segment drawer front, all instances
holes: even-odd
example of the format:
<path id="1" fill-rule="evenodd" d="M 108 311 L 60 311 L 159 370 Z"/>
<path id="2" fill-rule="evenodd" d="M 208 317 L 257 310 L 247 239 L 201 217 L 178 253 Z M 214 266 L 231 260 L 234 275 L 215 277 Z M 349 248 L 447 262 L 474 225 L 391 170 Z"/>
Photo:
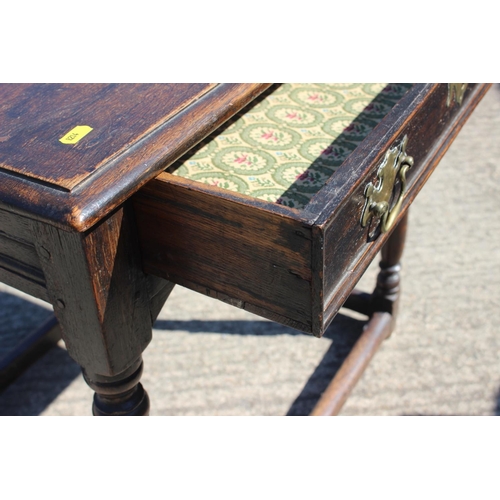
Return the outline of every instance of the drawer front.
<path id="1" fill-rule="evenodd" d="M 197 291 L 306 332 L 321 336 L 366 268 L 389 235 L 390 230 L 380 235 L 378 219 L 373 217 L 364 228 L 361 222 L 367 184 L 379 187 L 377 173 L 387 151 L 407 140 L 406 153 L 414 159 L 407 173 L 407 185 L 397 223 L 432 171 L 475 106 L 487 90 L 487 85 L 469 85 L 461 100 L 453 94 L 449 97 L 447 84 L 415 85 L 347 159 L 324 187 L 317 193 L 303 210 L 296 210 L 165 173 L 144 187 L 134 198 L 145 272 L 159 276 Z"/>
<path id="2" fill-rule="evenodd" d="M 365 173 L 354 183 L 347 182 L 342 186 L 345 190 L 343 198 L 336 206 L 333 212 L 324 211 L 318 221 L 316 244 L 322 247 L 319 267 L 322 272 L 322 280 L 315 285 L 320 289 L 323 300 L 315 305 L 315 317 L 313 329 L 320 333 L 325 330 L 344 302 L 348 295 L 390 234 L 381 232 L 381 219 L 373 215 L 364 228 L 361 221 L 364 210 L 369 202 L 365 193 L 369 184 L 379 189 L 383 183 L 378 176 L 380 167 L 388 151 L 406 142 L 405 152 L 413 160 L 406 172 L 406 188 L 402 198 L 401 207 L 392 228 L 396 225 L 424 184 L 472 111 L 489 87 L 488 85 L 468 85 L 460 104 L 450 94 L 448 84 L 440 84 L 430 88 L 421 102 L 409 107 L 410 113 L 406 116 L 395 107 L 394 118 L 387 116 L 387 129 L 383 143 L 375 133 L 346 161 L 338 175 L 337 182 L 341 185 L 342 175 L 350 177 L 358 164 L 365 162 Z M 400 182 L 397 178 L 390 203 L 394 206 L 400 194 Z"/>

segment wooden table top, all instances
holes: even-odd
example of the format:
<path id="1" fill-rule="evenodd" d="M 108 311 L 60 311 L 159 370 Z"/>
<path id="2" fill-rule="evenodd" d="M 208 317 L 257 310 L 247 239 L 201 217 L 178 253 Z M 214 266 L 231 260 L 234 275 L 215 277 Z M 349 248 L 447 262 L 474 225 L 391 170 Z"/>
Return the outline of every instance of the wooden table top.
<path id="1" fill-rule="evenodd" d="M 80 231 L 88 229 L 171 163 L 241 109 L 267 88 L 270 84 L 4 84 L 0 85 L 0 206 L 8 210 L 51 223 L 59 227 Z"/>

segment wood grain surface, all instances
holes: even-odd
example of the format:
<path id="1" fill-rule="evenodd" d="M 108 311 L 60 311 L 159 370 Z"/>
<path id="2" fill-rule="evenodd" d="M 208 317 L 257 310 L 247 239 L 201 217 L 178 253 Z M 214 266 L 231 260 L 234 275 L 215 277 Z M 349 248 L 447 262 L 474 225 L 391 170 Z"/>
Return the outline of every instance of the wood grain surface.
<path id="1" fill-rule="evenodd" d="M 41 264 L 34 245 L 34 236 L 29 219 L 0 209 L 0 281 L 43 300 L 48 300 L 45 285 L 45 279 Z"/>
<path id="2" fill-rule="evenodd" d="M 268 88 L 269 84 L 202 84 L 34 85 L 16 85 L 6 84 L 0 86 L 0 207 L 62 228 L 84 231 L 115 209 L 143 185 Z M 75 144 L 63 144 L 58 140 L 78 125 L 88 125 L 94 129 Z"/>
<path id="3" fill-rule="evenodd" d="M 115 376 L 128 368 L 139 358 L 151 339 L 152 313 L 150 306 L 150 284 L 140 268 L 140 258 L 133 215 L 129 207 L 125 206 L 116 211 L 87 233 L 66 232 L 47 224 L 33 222 L 33 231 L 36 236 L 36 247 L 47 282 L 47 292 L 60 326 L 69 354 L 91 375 Z"/>
<path id="4" fill-rule="evenodd" d="M 116 156 L 124 152 L 148 133 L 177 113 L 215 86 L 208 84 L 34 84 L 18 85 L 2 84 L 0 88 L 0 167 L 69 191 Z M 64 144 L 59 140 L 75 127 L 85 125 L 94 129 L 74 144 Z"/>
<path id="5" fill-rule="evenodd" d="M 206 193 L 203 185 L 168 175 L 176 184 L 159 182 L 151 183 L 133 198 L 137 220 L 145 272 L 183 285 L 232 304 L 299 329 L 310 330 L 311 307 L 310 298 L 311 271 L 310 267 L 311 245 L 310 231 L 294 219 L 260 208 L 266 203 L 256 200 L 255 204 L 238 203 L 238 196 L 225 197 L 222 189 L 218 198 Z"/>

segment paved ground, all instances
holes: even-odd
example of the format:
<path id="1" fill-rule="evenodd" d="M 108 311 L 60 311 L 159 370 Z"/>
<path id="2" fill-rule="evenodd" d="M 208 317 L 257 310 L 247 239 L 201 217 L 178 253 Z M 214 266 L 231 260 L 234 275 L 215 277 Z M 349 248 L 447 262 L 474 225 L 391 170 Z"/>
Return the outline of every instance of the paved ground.
<path id="1" fill-rule="evenodd" d="M 486 96 L 412 206 L 407 246 L 404 257 L 402 305 L 397 330 L 377 354 L 342 411 L 342 415 L 500 415 L 500 167 L 500 86 L 494 86 Z M 152 415 L 294 415 L 308 412 L 338 366 L 339 358 L 360 332 L 362 323 L 355 316 L 339 315 L 325 338 L 315 339 L 177 286 L 155 325 L 153 342 L 144 354 L 145 370 L 143 382 L 152 399 Z M 92 395 L 79 374 L 79 369 L 61 346 L 51 350 L 0 395 L 0 415 L 89 415 Z M 47 305 L 0 284 L 0 355 L 50 312 Z M 372 287 L 377 265 L 372 265 L 363 278 L 359 287 L 369 291 Z"/>

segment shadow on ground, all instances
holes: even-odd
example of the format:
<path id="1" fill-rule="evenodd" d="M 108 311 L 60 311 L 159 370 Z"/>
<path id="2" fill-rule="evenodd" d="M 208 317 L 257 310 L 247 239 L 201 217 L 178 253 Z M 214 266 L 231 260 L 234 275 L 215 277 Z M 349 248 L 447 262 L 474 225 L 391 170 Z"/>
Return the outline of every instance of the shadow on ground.
<path id="1" fill-rule="evenodd" d="M 80 367 L 74 362 L 63 348 L 55 346 L 33 364 L 12 383 L 0 393 L 0 416 L 40 415 L 81 373 Z M 332 344 L 321 362 L 317 367 L 288 411 L 288 415 L 308 415 L 362 332 L 364 322 L 339 314 L 324 336 L 331 340 Z M 284 335 L 305 335 L 299 331 L 273 322 L 261 320 L 251 321 L 202 321 L 198 320 L 178 321 L 159 320 L 154 325 L 154 329 L 206 334 L 215 333 L 233 335 L 271 336 Z M 2 293 L 0 299 L 4 315 L 7 319 L 7 309 L 15 310 L 17 315 L 22 309 L 25 323 L 17 332 L 13 330 L 17 323 L 11 318 L 7 328 L 0 329 L 0 335 L 11 345 L 15 345 L 15 337 L 21 340 L 25 334 L 31 332 L 47 314 L 46 310 L 21 298 Z"/>
<path id="2" fill-rule="evenodd" d="M 52 315 L 52 311 L 48 309 L 10 293 L 0 291 L 0 362 L 19 344 L 37 328 L 38 326 Z"/>
<path id="3" fill-rule="evenodd" d="M 310 414 L 315 405 L 342 364 L 362 332 L 365 321 L 339 314 L 323 336 L 333 341 L 322 360 L 308 380 L 288 411 L 287 415 L 294 416 Z M 268 321 L 201 321 L 197 320 L 181 321 L 158 320 L 155 324 L 155 329 L 168 330 L 176 330 L 187 331 L 191 333 L 219 333 L 235 335 L 259 335 L 263 336 L 276 335 L 304 335 L 303 333 L 288 327 Z"/>
<path id="4" fill-rule="evenodd" d="M 0 392 L 0 416 L 32 416 L 41 414 L 57 397 L 81 372 L 80 368 L 69 356 L 63 348 L 55 346 L 48 351 L 24 371 L 11 383 Z M 38 329 L 52 314 L 52 310 L 40 306 L 10 293 L 0 292 L 0 377 L 10 354 Z"/>
<path id="5" fill-rule="evenodd" d="M 0 416 L 33 416 L 40 415 L 81 373 L 80 368 L 76 362 L 71 359 L 65 349 L 56 346 L 51 349 L 0 394 Z"/>
<path id="6" fill-rule="evenodd" d="M 80 367 L 72 360 L 64 349 L 57 346 L 51 349 L 0 394 L 0 416 L 40 415 L 81 373 Z M 309 378 L 286 414 L 292 416 L 310 414 L 321 395 L 337 372 L 362 332 L 365 321 L 339 314 L 325 333 L 325 337 L 333 342 L 321 361 Z M 231 335 L 256 336 L 303 335 L 300 331 L 269 321 L 202 321 L 198 320 L 178 321 L 158 320 L 155 324 L 155 329 L 174 331 L 185 331 L 195 334 L 206 334 L 215 333 Z M 47 314 L 46 310 L 22 299 L 0 292 L 0 304 L 2 311 L 2 326 L 0 330 L 0 342 L 4 341 L 3 349 L 8 345 L 15 345 L 13 329 L 17 323 L 6 313 L 15 311 L 17 315 L 21 307 L 27 323 L 19 329 L 18 335 L 31 331 Z M 495 414 L 500 416 L 500 389 L 496 399 Z"/>
<path id="7" fill-rule="evenodd" d="M 333 341 L 331 345 L 321 361 L 309 378 L 298 397 L 295 400 L 287 413 L 288 416 L 300 416 L 309 415 L 325 390 L 339 369 L 363 331 L 363 327 L 367 322 L 339 314 L 330 326 L 325 333 L 325 337 Z"/>

